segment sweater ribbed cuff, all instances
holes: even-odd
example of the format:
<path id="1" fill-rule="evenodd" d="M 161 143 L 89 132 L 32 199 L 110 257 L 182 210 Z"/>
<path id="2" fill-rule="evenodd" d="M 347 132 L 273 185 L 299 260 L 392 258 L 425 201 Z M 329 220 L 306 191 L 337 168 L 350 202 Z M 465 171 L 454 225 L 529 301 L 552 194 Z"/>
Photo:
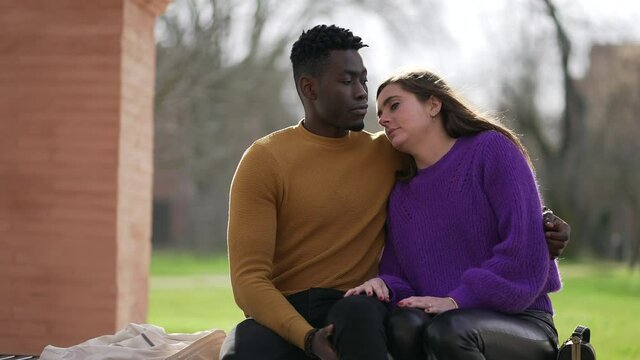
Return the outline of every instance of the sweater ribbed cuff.
<path id="1" fill-rule="evenodd" d="M 302 320 L 290 325 L 289 330 L 289 335 L 287 340 L 298 347 L 303 350 L 305 349 L 305 339 L 308 332 L 313 329 L 306 321 Z"/>
<path id="2" fill-rule="evenodd" d="M 474 299 L 472 290 L 466 285 L 461 285 L 447 295 L 452 298 L 457 304 L 459 308 L 471 308 L 476 304 L 476 300 Z"/>
<path id="3" fill-rule="evenodd" d="M 395 276 L 389 275 L 380 275 L 380 278 L 384 281 L 388 288 L 390 293 L 390 302 L 393 306 L 399 301 L 411 296 L 415 295 L 413 291 L 407 283 L 401 279 Z"/>

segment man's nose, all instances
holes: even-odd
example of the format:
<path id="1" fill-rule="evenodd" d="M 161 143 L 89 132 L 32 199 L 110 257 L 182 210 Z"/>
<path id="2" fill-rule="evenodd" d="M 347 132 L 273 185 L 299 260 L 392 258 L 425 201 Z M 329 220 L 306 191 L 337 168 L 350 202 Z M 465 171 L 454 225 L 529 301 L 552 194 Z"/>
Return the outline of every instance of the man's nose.
<path id="1" fill-rule="evenodd" d="M 357 99 L 367 99 L 368 95 L 368 91 L 366 85 L 361 83 L 362 82 L 357 82 L 357 84 L 355 90 L 355 94 L 354 94 Z"/>

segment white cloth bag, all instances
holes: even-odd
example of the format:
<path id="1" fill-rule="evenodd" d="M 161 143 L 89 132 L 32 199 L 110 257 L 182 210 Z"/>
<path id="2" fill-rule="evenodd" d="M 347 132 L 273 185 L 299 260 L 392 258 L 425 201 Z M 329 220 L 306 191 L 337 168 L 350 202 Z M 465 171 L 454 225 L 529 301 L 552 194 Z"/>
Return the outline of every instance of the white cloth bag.
<path id="1" fill-rule="evenodd" d="M 226 336 L 224 331 L 215 329 L 189 334 L 173 333 L 167 334 L 163 328 L 149 324 L 137 324 L 131 323 L 124 329 L 119 331 L 114 335 L 107 335 L 98 337 L 68 348 L 62 348 L 49 345 L 43 351 L 40 360 L 114 360 L 119 359 L 142 360 L 181 360 L 185 359 L 202 360 L 218 360 L 220 348 Z"/>

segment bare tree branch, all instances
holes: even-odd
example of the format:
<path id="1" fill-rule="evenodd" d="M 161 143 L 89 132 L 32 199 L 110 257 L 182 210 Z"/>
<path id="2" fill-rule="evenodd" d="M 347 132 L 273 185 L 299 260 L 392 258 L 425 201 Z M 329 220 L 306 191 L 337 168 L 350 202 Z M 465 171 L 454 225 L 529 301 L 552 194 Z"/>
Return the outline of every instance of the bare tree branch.
<path id="1" fill-rule="evenodd" d="M 555 6 L 551 0 L 542 0 L 555 27 L 558 46 L 561 56 L 561 63 L 565 93 L 565 107 L 562 117 L 563 128 L 561 144 L 559 150 L 561 155 L 565 155 L 569 150 L 571 142 L 579 142 L 584 134 L 583 114 L 584 102 L 576 87 L 569 70 L 569 61 L 571 53 L 571 43 L 563 24 L 560 20 Z"/>

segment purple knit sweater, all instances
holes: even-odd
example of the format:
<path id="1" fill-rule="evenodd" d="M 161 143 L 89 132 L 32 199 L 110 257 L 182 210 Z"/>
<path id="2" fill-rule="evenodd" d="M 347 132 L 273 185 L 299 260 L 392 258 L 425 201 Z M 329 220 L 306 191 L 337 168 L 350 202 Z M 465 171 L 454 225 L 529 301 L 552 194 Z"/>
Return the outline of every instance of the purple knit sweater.
<path id="1" fill-rule="evenodd" d="M 390 195 L 387 225 L 388 236 L 380 265 L 380 275 L 391 291 L 393 304 L 409 296 L 422 296 L 453 297 L 461 308 L 482 308 L 508 313 L 519 313 L 529 308 L 554 313 L 548 293 L 562 288 L 556 262 L 550 260 L 542 224 L 540 196 L 533 175 L 523 155 L 509 139 L 496 131 L 486 131 L 474 136 L 459 138 L 449 152 L 433 165 L 418 172 L 417 176 L 408 182 L 399 181 Z"/>

